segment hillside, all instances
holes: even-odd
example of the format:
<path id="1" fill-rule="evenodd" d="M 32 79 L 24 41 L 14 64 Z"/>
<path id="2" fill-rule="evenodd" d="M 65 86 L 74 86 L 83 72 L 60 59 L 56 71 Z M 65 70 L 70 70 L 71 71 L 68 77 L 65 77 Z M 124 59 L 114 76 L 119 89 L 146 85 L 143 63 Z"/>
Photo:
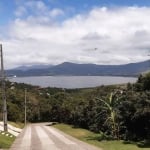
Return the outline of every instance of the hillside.
<path id="1" fill-rule="evenodd" d="M 78 127 L 86 129 L 102 134 L 101 140 L 119 139 L 123 140 L 140 142 L 138 141 L 149 141 L 150 139 L 149 135 L 150 131 L 150 110 L 150 73 L 144 75 L 139 76 L 138 81 L 133 84 L 127 83 L 129 84 L 119 85 L 103 86 L 94 88 L 78 89 L 46 88 L 41 88 L 34 86 L 23 84 L 14 83 L 13 86 L 13 90 L 10 88 L 12 85 L 10 82 L 6 82 L 7 99 L 8 113 L 8 120 L 11 121 L 17 122 L 19 121 L 24 122 L 24 89 L 27 89 L 27 121 L 32 122 L 59 122 L 64 123 L 71 124 L 75 127 Z M 2 108 L 3 103 L 0 103 L 0 107 Z M 114 125 L 119 128 L 114 129 Z M 112 116 L 111 114 L 115 114 Z M 115 115 L 115 119 L 113 118 Z"/>
<path id="2" fill-rule="evenodd" d="M 67 62 L 65 62 L 61 64 L 53 66 L 51 65 L 40 65 L 40 67 L 36 67 L 32 66 L 29 67 L 25 66 L 19 67 L 15 69 L 9 70 L 6 71 L 8 76 L 10 75 L 23 76 L 37 76 L 56 75 L 65 75 L 84 76 L 90 76 L 88 75 L 95 76 L 102 76 L 106 75 L 113 76 L 137 76 L 141 73 L 146 72 L 149 70 L 150 70 L 150 60 L 142 62 L 119 65 L 105 65 L 87 64 L 78 64 Z"/>

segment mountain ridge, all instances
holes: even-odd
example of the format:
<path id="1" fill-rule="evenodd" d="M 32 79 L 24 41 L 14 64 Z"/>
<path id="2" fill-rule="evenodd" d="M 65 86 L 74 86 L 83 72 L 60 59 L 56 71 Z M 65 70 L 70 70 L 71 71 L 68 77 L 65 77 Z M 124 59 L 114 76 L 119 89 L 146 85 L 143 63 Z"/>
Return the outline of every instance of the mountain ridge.
<path id="1" fill-rule="evenodd" d="M 11 75 L 22 76 L 52 76 L 59 75 L 74 76 L 108 76 L 106 75 L 113 76 L 137 76 L 142 73 L 147 71 L 150 70 L 150 60 L 149 60 L 141 62 L 125 64 L 121 65 L 106 65 L 88 64 L 78 64 L 70 62 L 66 62 L 56 65 L 37 65 L 37 67 L 31 66 L 23 68 L 19 67 L 14 69 L 8 70 L 6 72 L 9 77 L 10 73 Z"/>

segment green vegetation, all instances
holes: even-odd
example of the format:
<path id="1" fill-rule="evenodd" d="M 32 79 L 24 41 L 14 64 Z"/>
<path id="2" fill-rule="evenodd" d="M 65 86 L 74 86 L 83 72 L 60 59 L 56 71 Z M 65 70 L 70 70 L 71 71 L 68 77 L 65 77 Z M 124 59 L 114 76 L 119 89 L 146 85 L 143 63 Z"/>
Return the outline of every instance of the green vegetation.
<path id="1" fill-rule="evenodd" d="M 150 148 L 150 73 L 147 74 L 139 76 L 138 80 L 135 84 L 131 84 L 104 86 L 94 88 L 80 89 L 72 89 L 50 88 L 42 88 L 28 85 L 24 84 L 20 84 L 7 82 L 6 87 L 8 111 L 8 120 L 16 122 L 24 122 L 24 89 L 27 88 L 27 120 L 30 122 L 37 122 L 50 121 L 64 123 L 73 125 L 74 127 L 78 127 L 90 130 L 91 131 L 103 135 L 99 140 L 122 140 L 126 142 L 132 141 L 140 144 L 137 144 L 142 147 L 146 146 L 146 147 Z M 2 107 L 2 101 L 0 101 L 0 107 Z M 2 117 L 1 113 L 0 117 Z"/>
<path id="2" fill-rule="evenodd" d="M 150 150 L 150 148 L 140 148 L 135 144 L 137 143 L 132 143 L 126 142 L 126 143 L 122 141 L 99 141 L 99 138 L 101 138 L 101 135 L 97 133 L 91 132 L 85 129 L 77 128 L 72 127 L 74 126 L 63 124 L 58 124 L 54 125 L 54 127 L 74 137 L 78 139 L 101 148 L 103 148 L 103 150 Z"/>
<path id="3" fill-rule="evenodd" d="M 8 123 L 13 126 L 17 128 L 22 128 L 20 129 L 24 128 L 24 123 L 18 122 L 13 122 L 9 121 Z"/>
<path id="4" fill-rule="evenodd" d="M 118 91 L 114 93 L 111 92 L 110 96 L 106 100 L 100 99 L 97 100 L 101 101 L 104 105 L 103 109 L 107 111 L 108 113 L 108 115 L 105 122 L 106 123 L 110 126 L 110 131 L 112 132 L 111 135 L 115 138 L 113 139 L 118 139 L 118 140 L 120 139 L 119 134 L 119 124 L 117 120 L 118 115 L 117 117 L 116 105 L 120 102 L 118 96 L 115 95 L 119 92 Z"/>
<path id="5" fill-rule="evenodd" d="M 12 137 L 4 135 L 1 133 L 0 134 L 0 148 L 5 148 L 5 149 L 10 147 L 13 142 L 15 138 L 14 136 Z"/>

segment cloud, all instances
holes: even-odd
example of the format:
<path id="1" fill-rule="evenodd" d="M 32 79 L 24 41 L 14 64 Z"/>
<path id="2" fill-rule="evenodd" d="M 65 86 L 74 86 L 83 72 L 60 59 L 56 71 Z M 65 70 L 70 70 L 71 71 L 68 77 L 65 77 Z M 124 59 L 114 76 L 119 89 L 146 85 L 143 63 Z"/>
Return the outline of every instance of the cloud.
<path id="1" fill-rule="evenodd" d="M 26 14 L 27 12 L 26 8 L 22 6 L 19 6 L 15 12 L 15 15 L 18 17 L 20 17 Z"/>
<path id="2" fill-rule="evenodd" d="M 90 41 L 93 40 L 91 41 L 95 40 L 93 41 L 98 40 L 105 39 L 109 38 L 109 36 L 101 35 L 96 32 L 92 32 L 94 33 L 89 33 L 82 38 L 82 40 L 88 40 Z"/>
<path id="3" fill-rule="evenodd" d="M 44 2 L 39 0 L 35 1 L 28 1 L 25 3 L 25 7 L 26 6 L 33 11 L 34 11 L 34 13 L 40 14 L 42 11 L 42 13 L 48 10 L 48 8 Z"/>
<path id="4" fill-rule="evenodd" d="M 64 15 L 64 11 L 63 11 L 60 9 L 56 8 L 52 10 L 49 12 L 49 15 L 52 17 L 61 16 L 59 15 Z"/>
<path id="5" fill-rule="evenodd" d="M 18 12 L 18 17 L 11 23 L 9 27 L 8 38 L 4 38 L 2 41 L 6 50 L 5 53 L 7 61 L 6 63 L 6 67 L 9 68 L 20 65 L 29 64 L 41 63 L 46 64 L 57 64 L 65 61 L 69 61 L 79 63 L 112 64 L 121 64 L 141 61 L 145 60 L 149 58 L 148 54 L 150 50 L 150 43 L 149 45 L 150 37 L 150 20 L 149 22 L 150 8 L 148 7 L 128 7 L 110 8 L 102 7 L 98 8 L 94 8 L 87 13 L 77 14 L 74 16 L 60 21 L 59 16 L 66 15 L 64 11 L 58 8 L 49 9 L 42 1 L 32 1 L 24 5 L 29 7 L 26 9 L 32 8 L 36 12 L 28 14 L 25 18 L 19 18 L 22 14 Z"/>

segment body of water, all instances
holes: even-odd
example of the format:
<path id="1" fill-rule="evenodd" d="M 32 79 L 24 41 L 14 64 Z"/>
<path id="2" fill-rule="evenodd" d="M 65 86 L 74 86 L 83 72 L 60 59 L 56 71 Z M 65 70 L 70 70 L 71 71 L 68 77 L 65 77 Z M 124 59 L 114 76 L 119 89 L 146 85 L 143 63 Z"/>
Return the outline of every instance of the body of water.
<path id="1" fill-rule="evenodd" d="M 12 82 L 23 83 L 40 86 L 41 87 L 50 87 L 67 88 L 71 89 L 74 88 L 81 88 L 94 87 L 104 85 L 120 84 L 124 83 L 128 83 L 128 82 L 132 83 L 136 82 L 137 78 L 129 77 L 121 77 L 103 76 L 37 76 L 39 77 L 35 76 L 37 77 L 21 77 L 11 78 L 10 81 Z"/>

